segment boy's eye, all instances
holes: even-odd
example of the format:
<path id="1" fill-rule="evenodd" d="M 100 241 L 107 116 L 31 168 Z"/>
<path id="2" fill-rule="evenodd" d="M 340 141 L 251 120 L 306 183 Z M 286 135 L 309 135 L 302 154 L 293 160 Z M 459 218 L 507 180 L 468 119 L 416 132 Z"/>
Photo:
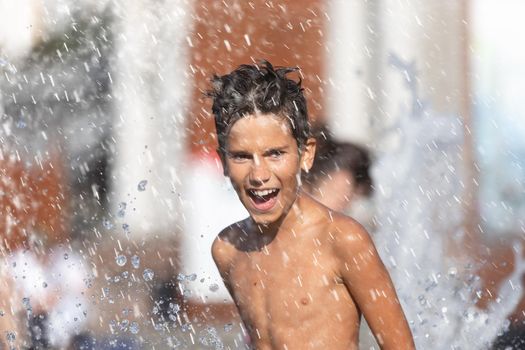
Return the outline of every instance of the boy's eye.
<path id="1" fill-rule="evenodd" d="M 278 158 L 282 156 L 285 152 L 284 152 L 280 150 L 270 150 L 272 151 L 268 152 L 268 155 L 273 158 Z"/>
<path id="2" fill-rule="evenodd" d="M 230 158 L 235 161 L 242 161 L 250 159 L 250 155 L 249 154 L 239 153 L 234 153 L 229 155 Z"/>

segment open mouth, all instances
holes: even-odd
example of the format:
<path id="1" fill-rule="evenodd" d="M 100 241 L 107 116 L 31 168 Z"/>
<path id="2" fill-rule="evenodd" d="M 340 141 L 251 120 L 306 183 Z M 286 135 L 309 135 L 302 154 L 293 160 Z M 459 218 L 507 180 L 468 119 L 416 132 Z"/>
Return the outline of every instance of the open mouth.
<path id="1" fill-rule="evenodd" d="M 277 201 L 277 196 L 279 192 L 279 189 L 265 189 L 261 190 L 257 189 L 248 189 L 247 192 L 254 206 L 258 210 L 265 211 L 269 210 L 274 207 Z"/>

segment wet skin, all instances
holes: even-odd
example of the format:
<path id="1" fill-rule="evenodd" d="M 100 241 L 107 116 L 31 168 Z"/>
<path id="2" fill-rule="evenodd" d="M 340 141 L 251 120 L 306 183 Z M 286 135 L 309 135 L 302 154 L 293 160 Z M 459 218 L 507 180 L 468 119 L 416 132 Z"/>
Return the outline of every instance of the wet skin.
<path id="1" fill-rule="evenodd" d="M 228 135 L 227 154 L 223 155 L 223 165 L 250 217 L 223 230 L 214 242 L 212 253 L 220 273 L 237 306 L 254 345 L 258 349 L 357 349 L 360 318 L 362 312 L 383 349 L 414 349 L 412 337 L 389 276 L 383 265 L 367 232 L 353 219 L 332 211 L 301 191 L 297 179 L 301 166 L 305 171 L 311 167 L 316 143 L 311 139 L 300 153 L 287 123 L 282 118 L 266 115 L 254 115 L 237 120 Z M 268 194 L 259 197 L 253 193 Z"/>

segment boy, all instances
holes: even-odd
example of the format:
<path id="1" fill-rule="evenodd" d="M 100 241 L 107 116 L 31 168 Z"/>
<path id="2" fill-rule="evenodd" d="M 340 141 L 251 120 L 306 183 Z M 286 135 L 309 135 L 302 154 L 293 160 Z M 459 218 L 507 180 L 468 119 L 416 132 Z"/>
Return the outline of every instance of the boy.
<path id="1" fill-rule="evenodd" d="M 367 320 L 378 342 L 383 349 L 414 349 L 413 340 L 389 276 L 383 265 L 367 232 L 354 220 L 324 206 L 302 191 L 300 187 L 300 172 L 309 170 L 313 162 L 315 151 L 315 139 L 309 137 L 306 103 L 300 83 L 287 78 L 285 74 L 298 70 L 294 68 L 274 68 L 265 60 L 261 66 L 242 65 L 230 74 L 212 78 L 213 89 L 207 94 L 212 97 L 219 149 L 225 176 L 229 177 L 241 201 L 249 213 L 249 217 L 224 229 L 213 243 L 212 254 L 219 271 L 238 309 L 256 349 L 357 349 L 361 312 Z"/>

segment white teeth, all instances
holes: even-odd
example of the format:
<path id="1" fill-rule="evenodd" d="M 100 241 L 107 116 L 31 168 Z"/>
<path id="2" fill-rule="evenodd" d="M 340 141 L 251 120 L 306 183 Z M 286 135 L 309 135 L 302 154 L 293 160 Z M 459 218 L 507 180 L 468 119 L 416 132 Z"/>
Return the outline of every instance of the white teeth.
<path id="1" fill-rule="evenodd" d="M 267 190 L 251 190 L 251 192 L 258 196 L 262 197 L 275 192 L 278 190 L 276 189 L 271 189 Z"/>

